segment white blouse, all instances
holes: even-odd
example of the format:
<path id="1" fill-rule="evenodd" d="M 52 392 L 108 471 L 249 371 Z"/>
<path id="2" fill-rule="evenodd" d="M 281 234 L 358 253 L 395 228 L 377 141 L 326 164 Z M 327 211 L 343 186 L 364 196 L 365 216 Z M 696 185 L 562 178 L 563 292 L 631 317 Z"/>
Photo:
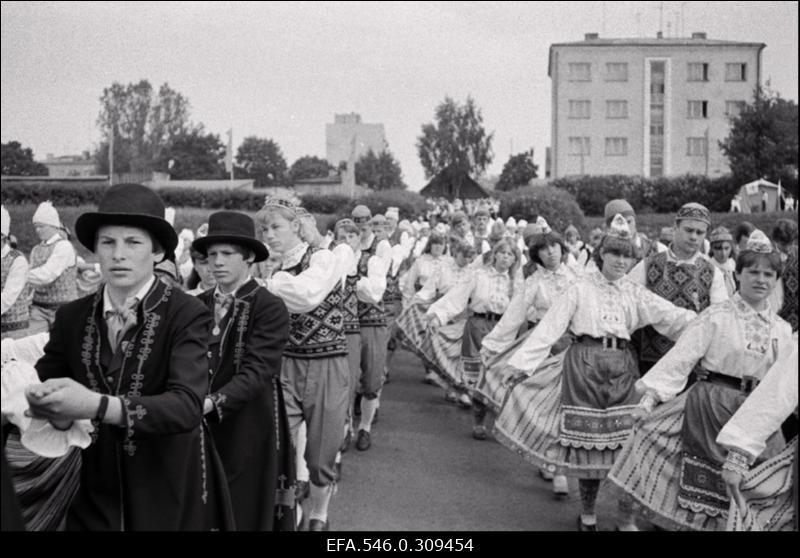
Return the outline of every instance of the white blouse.
<path id="1" fill-rule="evenodd" d="M 783 422 L 798 406 L 798 354 L 797 333 L 794 332 L 790 349 L 783 352 L 766 374 L 761 382 L 724 426 L 717 437 L 717 442 L 724 447 L 746 451 L 754 461 L 765 450 L 767 440 L 772 434 L 780 429 Z"/>
<path id="2" fill-rule="evenodd" d="M 511 295 L 510 288 L 512 280 L 508 273 L 500 273 L 492 266 L 482 266 L 477 268 L 473 268 L 467 280 L 458 283 L 428 309 L 427 315 L 435 315 L 442 325 L 468 308 L 474 313 L 482 313 L 491 312 L 497 314 L 503 314 L 509 305 Z M 515 281 L 515 290 L 523 291 L 523 285 L 521 281 Z"/>
<path id="3" fill-rule="evenodd" d="M 524 288 L 515 293 L 506 311 L 501 319 L 483 340 L 482 347 L 493 353 L 500 353 L 513 343 L 516 338 L 518 330 L 526 321 L 539 322 L 553 304 L 579 276 L 573 269 L 562 263 L 553 272 L 541 266 L 531 276 L 526 279 Z"/>
<path id="4" fill-rule="evenodd" d="M 418 282 L 422 285 L 437 273 L 442 266 L 450 264 L 453 260 L 452 256 L 444 255 L 435 258 L 429 254 L 423 254 L 419 258 L 415 259 L 409 270 L 400 277 L 400 284 L 404 299 L 411 299 L 415 293 L 415 284 Z"/>
<path id="5" fill-rule="evenodd" d="M 539 324 L 509 360 L 509 366 L 532 373 L 549 354 L 551 346 L 568 330 L 575 335 L 586 335 L 597 338 L 611 336 L 623 339 L 630 339 L 630 333 L 647 325 L 652 325 L 661 334 L 675 340 L 690 321 L 696 317 L 695 312 L 679 308 L 642 286 L 629 280 L 625 277 L 612 282 L 598 272 L 580 276 L 546 313 Z"/>
<path id="6" fill-rule="evenodd" d="M 298 264 L 308 248 L 308 244 L 303 242 L 283 254 L 281 270 L 276 272 L 265 281 L 266 288 L 284 301 L 290 313 L 304 313 L 309 312 L 321 304 L 330 292 L 337 287 L 345 274 L 353 263 L 343 256 L 349 252 L 345 251 L 340 253 L 338 258 L 329 250 L 320 249 L 312 254 L 308 268 L 296 275 L 283 271 Z M 351 249 L 348 254 L 353 254 Z"/>
<path id="7" fill-rule="evenodd" d="M 673 348 L 657 362 L 644 377 L 637 381 L 637 389 L 651 393 L 663 402 L 672 399 L 682 391 L 693 368 L 698 362 L 705 370 L 738 378 L 750 377 L 761 379 L 782 353 L 790 351 L 792 328 L 769 308 L 758 313 L 737 293 L 729 300 L 709 307 L 684 331 Z"/>
<path id="8" fill-rule="evenodd" d="M 473 271 L 469 266 L 459 267 L 454 260 L 447 262 L 439 268 L 439 270 L 424 283 L 422 287 L 415 295 L 414 300 L 425 303 L 429 303 L 445 294 L 454 286 L 460 282 L 465 281 L 470 277 Z"/>

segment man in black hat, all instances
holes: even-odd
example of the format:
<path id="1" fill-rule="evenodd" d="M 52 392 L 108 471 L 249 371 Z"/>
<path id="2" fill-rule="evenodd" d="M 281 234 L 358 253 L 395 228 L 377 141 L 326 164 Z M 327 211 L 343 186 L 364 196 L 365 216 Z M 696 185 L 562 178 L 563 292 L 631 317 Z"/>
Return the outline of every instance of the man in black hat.
<path id="1" fill-rule="evenodd" d="M 287 416 L 279 380 L 282 354 L 288 338 L 289 315 L 284 303 L 257 283 L 250 275 L 250 264 L 267 260 L 267 247 L 255 237 L 255 224 L 248 215 L 230 211 L 210 214 L 208 235 L 194 240 L 192 248 L 207 258 L 217 283 L 215 287 L 197 296 L 215 316 L 209 350 L 210 389 L 204 405 L 204 410 L 228 479 L 237 530 L 255 531 L 294 530 L 294 472 Z"/>
<path id="2" fill-rule="evenodd" d="M 199 300 L 155 279 L 153 268 L 177 243 L 177 235 L 164 217 L 164 204 L 155 192 L 138 184 L 121 184 L 109 188 L 96 211 L 80 215 L 75 226 L 78 240 L 97 255 L 105 284 L 94 294 L 66 304 L 58 309 L 48 343 L 36 367 L 43 384 L 29 387 L 26 393 L 32 416 L 49 420 L 56 428 L 67 428 L 73 420 L 92 419 L 95 425 L 92 444 L 83 450 L 80 486 L 67 515 L 67 530 L 204 530 L 233 528 L 230 500 L 224 473 L 211 439 L 203 425 L 203 403 L 208 387 L 207 349 L 210 314 Z"/>

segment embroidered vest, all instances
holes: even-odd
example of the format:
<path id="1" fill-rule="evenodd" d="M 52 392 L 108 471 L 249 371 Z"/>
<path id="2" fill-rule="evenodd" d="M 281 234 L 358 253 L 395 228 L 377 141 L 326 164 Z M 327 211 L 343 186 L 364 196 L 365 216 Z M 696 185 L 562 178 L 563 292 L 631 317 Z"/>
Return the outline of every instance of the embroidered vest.
<path id="1" fill-rule="evenodd" d="M 347 355 L 346 341 L 344 331 L 343 295 L 342 289 L 336 286 L 325 298 L 319 306 L 307 313 L 290 314 L 289 339 L 283 354 L 288 357 L 308 359 Z M 295 276 L 309 268 L 311 255 L 319 249 L 309 247 L 298 264 L 291 268 L 283 270 Z"/>
<path id="2" fill-rule="evenodd" d="M 388 239 L 391 246 L 395 246 L 400 244 L 403 230 L 396 228 L 392 234 Z"/>
<path id="3" fill-rule="evenodd" d="M 29 324 L 29 308 L 32 292 L 29 286 L 26 283 L 15 302 L 0 318 L 0 326 L 2 329 L 2 333 L 21 330 L 27 328 Z M 12 248 L 6 256 L 2 258 L 2 274 L 0 278 L 0 288 L 5 289 L 5 284 L 14 261 L 19 257 L 25 257 L 22 253 Z"/>
<path id="4" fill-rule="evenodd" d="M 77 265 L 70 266 L 52 283 L 34 288 L 33 299 L 34 304 L 46 308 L 55 308 L 78 298 L 77 283 Z M 34 269 L 45 264 L 53 253 L 56 244 L 70 241 L 62 239 L 50 244 L 37 244 L 31 251 L 30 268 Z M 74 250 L 70 243 L 70 249 Z"/>
<path id="5" fill-rule="evenodd" d="M 343 299 L 344 333 L 360 333 L 360 328 L 358 310 L 358 301 L 356 293 L 356 286 L 359 275 L 346 276 Z"/>
<path id="6" fill-rule="evenodd" d="M 680 264 L 668 260 L 667 253 L 663 252 L 647 259 L 645 264 L 646 268 L 646 285 L 648 289 L 681 308 L 693 310 L 698 313 L 710 306 L 710 291 L 714 275 L 714 265 L 705 259 L 698 259 L 694 265 Z M 674 343 L 667 338 L 657 333 L 655 329 L 648 325 L 642 332 L 640 351 L 641 361 L 654 362 L 658 360 L 671 349 Z"/>
<path id="7" fill-rule="evenodd" d="M 382 301 L 377 304 L 369 304 L 358 300 L 358 316 L 361 327 L 379 327 L 387 325 L 386 317 L 383 303 Z M 367 250 L 362 250 L 358 265 L 358 274 L 359 278 L 367 276 L 368 270 L 368 259 L 376 254 L 378 241 L 376 237 L 371 245 Z"/>
<path id="8" fill-rule="evenodd" d="M 798 330 L 798 250 L 795 248 L 789 252 L 789 256 L 784 265 L 781 279 L 784 283 L 784 303 L 778 314 L 782 318 L 790 324 L 793 332 Z"/>
<path id="9" fill-rule="evenodd" d="M 635 257 L 637 261 L 637 263 L 642 260 L 648 258 L 653 257 L 658 255 L 657 245 L 656 241 L 640 237 L 641 241 L 641 245 L 636 251 Z"/>

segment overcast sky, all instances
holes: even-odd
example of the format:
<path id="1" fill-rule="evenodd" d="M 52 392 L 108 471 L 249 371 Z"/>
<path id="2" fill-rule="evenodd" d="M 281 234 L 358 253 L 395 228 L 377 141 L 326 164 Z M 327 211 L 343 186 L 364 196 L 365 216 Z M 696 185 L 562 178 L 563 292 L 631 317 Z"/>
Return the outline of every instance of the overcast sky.
<path id="1" fill-rule="evenodd" d="M 389 147 L 400 162 L 406 182 L 417 191 L 426 181 L 414 146 L 422 124 L 432 121 L 435 107 L 447 94 L 462 102 L 471 94 L 482 110 L 486 129 L 495 132 L 494 161 L 487 172 L 498 175 L 510 154 L 533 148 L 543 176 L 545 148 L 549 145 L 551 86 L 547 73 L 548 48 L 551 43 L 582 40 L 585 32 L 598 32 L 603 37 L 656 36 L 663 6 L 665 35 L 706 31 L 710 39 L 764 42 L 762 74 L 784 98 L 798 99 L 798 3 L 792 2 L 308 2 L 301 3 L 133 2 L 3 2 L 2 7 L 2 143 L 15 140 L 33 149 L 36 159 L 93 150 L 101 138 L 96 123 L 102 90 L 117 81 L 125 84 L 147 78 L 155 88 L 165 82 L 190 100 L 192 122 L 202 122 L 208 131 L 222 135 L 233 126 L 235 146 L 248 134 L 277 140 L 289 165 L 301 155 L 325 156 L 325 124 L 333 122 L 334 113 L 360 112 L 363 122 L 384 124 Z"/>

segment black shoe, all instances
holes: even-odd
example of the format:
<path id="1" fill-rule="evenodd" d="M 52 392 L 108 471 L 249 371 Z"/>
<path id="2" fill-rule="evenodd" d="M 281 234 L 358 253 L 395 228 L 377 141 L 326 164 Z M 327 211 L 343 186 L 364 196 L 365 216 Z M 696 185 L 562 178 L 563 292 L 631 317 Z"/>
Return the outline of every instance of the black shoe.
<path id="1" fill-rule="evenodd" d="M 593 532 L 597 532 L 597 525 L 590 525 L 584 524 L 580 515 L 579 515 L 577 519 L 577 531 Z"/>
<path id="2" fill-rule="evenodd" d="M 352 440 L 352 430 L 348 429 L 348 431 L 340 447 L 340 451 L 341 453 L 345 453 L 349 450 Z"/>
<path id="3" fill-rule="evenodd" d="M 308 481 L 297 481 L 295 490 L 296 500 L 299 502 L 301 502 L 308 498 L 310 491 L 310 486 Z"/>
<path id="4" fill-rule="evenodd" d="M 369 449 L 371 445 L 370 433 L 362 429 L 359 432 L 356 447 L 359 451 L 365 451 Z"/>
<path id="5" fill-rule="evenodd" d="M 329 525 L 328 521 L 324 521 L 317 519 L 310 519 L 308 531 L 329 531 Z"/>

